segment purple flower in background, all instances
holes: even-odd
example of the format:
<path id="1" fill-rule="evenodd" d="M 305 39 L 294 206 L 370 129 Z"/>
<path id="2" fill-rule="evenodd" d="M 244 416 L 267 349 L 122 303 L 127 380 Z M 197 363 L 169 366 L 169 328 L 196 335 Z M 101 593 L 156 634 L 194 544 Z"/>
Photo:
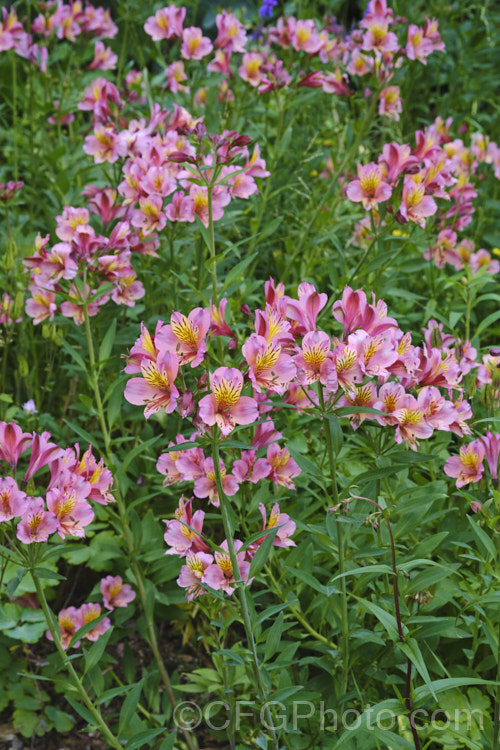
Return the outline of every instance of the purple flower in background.
<path id="1" fill-rule="evenodd" d="M 263 0 L 262 4 L 258 11 L 259 17 L 264 18 L 273 18 L 273 11 L 274 7 L 278 4 L 278 0 Z"/>

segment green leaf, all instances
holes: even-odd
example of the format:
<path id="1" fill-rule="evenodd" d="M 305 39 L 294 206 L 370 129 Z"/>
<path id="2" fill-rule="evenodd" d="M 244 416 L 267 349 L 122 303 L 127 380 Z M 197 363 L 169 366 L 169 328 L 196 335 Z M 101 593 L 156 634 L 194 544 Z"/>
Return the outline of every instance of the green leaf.
<path id="1" fill-rule="evenodd" d="M 134 685 L 124 701 L 121 708 L 119 720 L 119 734 L 126 730 L 136 711 L 140 698 L 144 682 L 144 679 L 143 679 Z"/>
<path id="2" fill-rule="evenodd" d="M 114 318 L 108 330 L 103 338 L 99 348 L 99 362 L 103 362 L 103 361 L 108 359 L 111 353 L 113 345 L 115 340 L 116 332 L 117 319 Z"/>
<path id="3" fill-rule="evenodd" d="M 65 350 L 79 366 L 83 373 L 87 373 L 87 367 L 85 362 L 82 356 L 70 345 L 66 339 L 60 337 L 60 341 L 62 346 Z"/>
<path id="4" fill-rule="evenodd" d="M 234 266 L 225 276 L 224 290 L 225 289 L 230 286 L 233 282 L 238 280 L 245 270 L 251 263 L 257 257 L 258 253 L 253 253 L 253 254 L 245 258 Z"/>
<path id="5" fill-rule="evenodd" d="M 257 575 L 263 567 L 268 559 L 278 528 L 276 527 L 267 531 L 268 535 L 264 541 L 259 547 L 252 560 L 250 568 L 249 577 L 253 577 Z"/>
<path id="6" fill-rule="evenodd" d="M 125 746 L 125 750 L 136 750 L 143 747 L 147 744 L 153 739 L 168 730 L 165 728 L 160 728 L 158 729 L 151 729 L 140 732 L 135 734 L 130 738 Z"/>
<path id="7" fill-rule="evenodd" d="M 95 642 L 92 645 L 88 650 L 84 652 L 85 665 L 84 674 L 90 671 L 100 660 L 105 650 L 111 635 L 113 631 L 113 627 L 111 627 Z"/>
<path id="8" fill-rule="evenodd" d="M 45 568 L 36 567 L 34 571 L 35 574 L 38 578 L 52 580 L 67 580 L 65 576 L 63 576 L 56 572 Z"/>
<path id="9" fill-rule="evenodd" d="M 279 644 L 284 625 L 284 617 L 282 611 L 278 616 L 267 634 L 266 643 L 264 653 L 264 661 L 267 662 L 275 653 Z"/>
<path id="10" fill-rule="evenodd" d="M 65 695 L 65 699 L 78 714 L 87 722 L 90 727 L 96 727 L 96 722 L 90 711 L 86 706 L 82 705 L 76 700 L 66 694 Z"/>
<path id="11" fill-rule="evenodd" d="M 495 560 L 497 556 L 497 552 L 494 544 L 488 535 L 471 516 L 467 516 L 468 521 L 476 538 L 480 545 L 486 553 L 486 560 Z"/>
<path id="12" fill-rule="evenodd" d="M 500 319 L 500 310 L 497 310 L 489 315 L 480 322 L 475 330 L 474 335 L 479 337 L 481 333 L 485 330 L 487 330 L 490 325 L 496 321 Z"/>
<path id="13" fill-rule="evenodd" d="M 399 647 L 410 660 L 415 667 L 427 686 L 433 698 L 437 700 L 428 671 L 420 649 L 416 640 L 412 638 L 408 638 L 405 642 L 399 642 Z"/>

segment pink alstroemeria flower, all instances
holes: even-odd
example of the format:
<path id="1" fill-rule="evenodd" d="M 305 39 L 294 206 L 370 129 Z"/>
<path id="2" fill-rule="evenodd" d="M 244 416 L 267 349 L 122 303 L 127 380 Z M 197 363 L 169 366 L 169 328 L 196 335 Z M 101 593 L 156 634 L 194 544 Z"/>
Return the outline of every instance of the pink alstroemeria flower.
<path id="1" fill-rule="evenodd" d="M 171 548 L 165 552 L 166 556 L 174 554 L 184 558 L 189 553 L 195 553 L 201 551 L 208 551 L 208 547 L 203 540 L 202 535 L 203 523 L 205 514 L 202 510 L 198 510 L 192 513 L 192 498 L 185 502 L 183 497 L 180 497 L 179 507 L 175 510 L 175 518 L 166 522 L 166 530 L 164 536 L 164 540 Z"/>
<path id="2" fill-rule="evenodd" d="M 460 449 L 460 455 L 448 458 L 444 467 L 444 471 L 446 475 L 457 479 L 456 486 L 460 488 L 468 484 L 477 482 L 482 478 L 484 471 L 483 460 L 485 456 L 485 445 L 479 438 L 466 445 L 462 445 Z"/>
<path id="3" fill-rule="evenodd" d="M 66 650 L 75 633 L 83 626 L 83 619 L 80 610 L 74 607 L 70 607 L 60 611 L 58 615 L 58 622 L 60 630 L 60 640 L 62 647 Z M 48 639 L 53 641 L 53 637 L 49 629 L 45 634 Z M 76 648 L 80 645 L 80 641 L 77 641 L 72 648 Z"/>
<path id="4" fill-rule="evenodd" d="M 404 219 L 413 221 L 422 227 L 425 227 L 425 218 L 437 213 L 437 206 L 433 198 L 429 195 L 425 195 L 425 184 L 418 182 L 411 176 L 405 176 L 402 197 L 402 201 L 399 208 L 399 212 Z"/>
<path id="5" fill-rule="evenodd" d="M 488 430 L 485 435 L 481 439 L 485 448 L 485 457 L 487 462 L 494 487 L 498 487 L 498 462 L 500 451 L 500 434 L 493 434 Z"/>
<path id="6" fill-rule="evenodd" d="M 19 457 L 27 448 L 31 444 L 33 439 L 33 435 L 28 433 L 24 433 L 20 427 L 15 423 L 0 422 L 0 458 L 6 461 L 12 469 L 16 467 Z"/>
<path id="7" fill-rule="evenodd" d="M 263 478 L 267 477 L 271 471 L 271 467 L 266 458 L 261 458 L 257 459 L 257 455 L 255 450 L 246 450 L 241 452 L 241 458 L 234 461 L 232 469 L 234 475 L 239 483 L 247 481 L 255 484 Z"/>
<path id="8" fill-rule="evenodd" d="M 182 35 L 183 41 L 181 47 L 181 54 L 184 59 L 188 59 L 200 60 L 207 55 L 213 50 L 213 45 L 208 37 L 204 37 L 200 28 L 196 27 L 188 27 L 183 30 Z"/>
<path id="9" fill-rule="evenodd" d="M 211 426 L 217 424 L 223 435 L 228 435 L 234 428 L 236 424 L 245 425 L 255 422 L 258 418 L 258 412 L 257 403 L 254 398 L 241 396 L 241 391 L 243 387 L 243 375 L 237 368 L 220 367 L 210 376 L 210 385 L 212 393 L 202 398 L 199 403 L 199 413 L 202 421 Z"/>
<path id="10" fill-rule="evenodd" d="M 295 336 L 302 336 L 309 332 L 315 331 L 317 316 L 327 303 L 328 299 L 328 295 L 324 293 L 320 293 L 315 289 L 314 285 L 307 282 L 303 282 L 299 285 L 298 292 L 298 300 L 287 298 L 287 304 L 286 309 L 287 317 L 293 321 L 292 326 L 292 330 Z"/>
<path id="11" fill-rule="evenodd" d="M 41 434 L 33 433 L 30 462 L 23 478 L 23 483 L 27 483 L 36 473 L 40 469 L 61 457 L 64 453 L 63 449 L 55 444 L 50 442 L 50 433 L 46 431 Z"/>
<path id="12" fill-rule="evenodd" d="M 346 192 L 348 198 L 354 202 L 362 202 L 363 206 L 366 210 L 377 208 L 379 203 L 387 201 L 392 196 L 392 188 L 385 180 L 385 174 L 380 166 L 373 162 L 363 166 L 358 163 L 357 168 L 359 179 L 349 183 Z"/>
<path id="13" fill-rule="evenodd" d="M 242 347 L 242 352 L 249 366 L 249 376 L 255 389 L 259 391 L 262 388 L 284 394 L 287 384 L 296 376 L 296 368 L 291 356 L 285 353 L 279 343 L 274 341 L 267 341 L 264 337 L 254 333 L 249 338 Z"/>
<path id="14" fill-rule="evenodd" d="M 180 365 L 191 363 L 191 367 L 196 367 L 202 362 L 206 351 L 205 337 L 210 326 L 211 318 L 210 308 L 195 308 L 186 316 L 178 312 L 172 312 L 170 324 L 161 328 L 155 339 L 158 346 L 176 354 Z"/>
<path id="15" fill-rule="evenodd" d="M 91 602 L 83 604 L 80 608 L 80 612 L 82 617 L 82 626 L 99 618 L 101 614 L 101 607 L 99 603 Z M 95 642 L 102 635 L 111 627 L 111 622 L 108 617 L 104 617 L 93 629 L 86 633 L 84 637 L 91 641 Z"/>
<path id="16" fill-rule="evenodd" d="M 44 502 L 42 498 L 28 498 L 23 516 L 17 527 L 17 538 L 25 544 L 30 544 L 34 542 L 46 542 L 51 534 L 58 530 L 59 523 L 54 513 L 46 511 Z"/>
<path id="17" fill-rule="evenodd" d="M 195 480 L 193 492 L 196 497 L 201 498 L 209 497 L 209 502 L 216 507 L 220 505 L 215 475 L 214 463 L 212 458 L 206 458 L 203 463 L 203 475 Z M 225 467 L 222 461 L 219 461 L 223 492 L 228 496 L 234 496 L 238 490 L 238 482 L 234 476 L 226 473 Z"/>
<path id="18" fill-rule="evenodd" d="M 183 24 L 186 13 L 186 7 L 177 8 L 175 4 L 157 10 L 154 16 L 149 17 L 144 25 L 144 29 L 147 34 L 151 36 L 153 41 L 159 41 L 182 36 Z"/>
<path id="19" fill-rule="evenodd" d="M 299 475 L 301 471 L 298 465 L 291 457 L 287 448 L 280 449 L 279 445 L 275 443 L 268 446 L 267 455 L 267 459 L 271 467 L 271 472 L 268 478 L 275 483 L 286 487 L 289 489 L 296 489 L 292 479 Z"/>
<path id="20" fill-rule="evenodd" d="M 328 358 L 331 351 L 331 342 L 329 337 L 324 331 L 311 331 L 304 336 L 302 343 L 302 349 L 298 354 L 294 356 L 294 361 L 297 368 L 297 376 L 301 384 L 310 384 L 319 380 L 325 385 L 325 367 L 330 361 Z"/>
<path id="21" fill-rule="evenodd" d="M 55 293 L 49 290 L 40 289 L 33 284 L 29 287 L 32 297 L 27 299 L 25 305 L 25 311 L 28 316 L 32 318 L 35 326 L 48 318 L 51 322 L 57 309 L 55 302 Z"/>
<path id="22" fill-rule="evenodd" d="M 232 563 L 228 551 L 228 545 L 226 539 L 220 546 L 224 553 L 216 551 L 214 555 L 215 563 L 208 566 L 205 570 L 201 581 L 206 584 L 211 588 L 215 590 L 223 590 L 230 596 L 235 589 L 231 584 L 235 583 L 234 573 Z M 245 561 L 246 551 L 239 552 L 244 543 L 241 540 L 235 539 L 234 544 L 241 580 L 247 583 L 250 569 L 250 562 Z"/>
<path id="23" fill-rule="evenodd" d="M 154 360 L 147 360 L 145 357 L 141 363 L 141 370 L 142 378 L 133 378 L 127 382 L 124 394 L 128 402 L 136 405 L 145 405 L 144 413 L 147 420 L 153 414 L 164 408 L 166 413 L 171 413 L 175 409 L 179 393 L 174 383 L 179 367 L 177 356 L 169 351 L 161 351 Z"/>
<path id="24" fill-rule="evenodd" d="M 259 509 L 263 520 L 262 531 L 279 527 L 273 542 L 273 546 L 283 547 L 296 546 L 296 543 L 289 538 L 296 531 L 296 526 L 295 522 L 291 520 L 288 514 L 280 512 L 280 508 L 277 501 L 271 511 L 268 523 L 266 509 L 263 503 L 259 503 Z M 268 537 L 264 536 L 258 540 L 259 545 Z"/>
<path id="25" fill-rule="evenodd" d="M 405 441 L 406 445 L 416 452 L 417 449 L 417 439 L 427 439 L 432 435 L 433 429 L 431 425 L 426 422 L 423 409 L 419 407 L 417 401 L 411 396 L 406 396 L 406 405 L 393 413 L 398 422 L 395 433 L 395 440 L 399 443 Z"/>
<path id="26" fill-rule="evenodd" d="M 103 602 L 106 609 L 111 610 L 117 607 L 125 607 L 136 598 L 136 594 L 133 590 L 130 584 L 123 584 L 121 576 L 114 576 L 109 575 L 101 580 L 100 588 L 103 598 Z"/>
<path id="27" fill-rule="evenodd" d="M 186 564 L 182 566 L 177 582 L 180 587 L 187 588 L 186 599 L 191 601 L 206 592 L 201 584 L 205 570 L 212 564 L 214 559 L 212 555 L 204 552 L 198 552 L 195 554 L 188 554 L 186 557 Z"/>
<path id="28" fill-rule="evenodd" d="M 27 506 L 26 493 L 19 490 L 15 479 L 8 477 L 2 477 L 0 480 L 0 523 L 11 520 L 24 515 Z"/>
<path id="29" fill-rule="evenodd" d="M 76 491 L 64 492 L 64 493 L 57 489 L 52 489 L 47 494 L 47 508 L 56 516 L 59 525 L 58 532 L 60 537 L 64 539 L 65 535 L 81 537 L 85 536 L 84 527 L 91 523 L 94 517 L 94 513 L 89 503 L 85 500 L 77 497 Z"/>

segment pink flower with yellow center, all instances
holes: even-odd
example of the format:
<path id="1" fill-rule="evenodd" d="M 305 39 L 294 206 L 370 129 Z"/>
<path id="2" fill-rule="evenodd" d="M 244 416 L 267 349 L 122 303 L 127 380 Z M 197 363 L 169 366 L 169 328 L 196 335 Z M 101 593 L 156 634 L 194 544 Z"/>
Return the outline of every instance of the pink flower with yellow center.
<path id="1" fill-rule="evenodd" d="M 204 37 L 200 28 L 196 27 L 188 27 L 183 30 L 182 35 L 183 42 L 181 48 L 181 54 L 184 59 L 191 59 L 200 60 L 207 55 L 213 50 L 213 45 L 208 37 Z"/>
<path id="2" fill-rule="evenodd" d="M 171 413 L 175 409 L 179 393 L 174 383 L 179 367 L 177 356 L 171 352 L 161 350 L 154 360 L 144 358 L 141 364 L 141 370 L 142 378 L 133 378 L 127 382 L 124 394 L 129 403 L 137 405 L 145 405 L 144 413 L 147 420 L 153 414 L 164 408 L 166 413 Z"/>
<path id="3" fill-rule="evenodd" d="M 202 398 L 199 403 L 199 414 L 202 421 L 210 426 L 217 425 L 220 429 L 223 435 L 228 435 L 234 428 L 236 424 L 245 425 L 255 422 L 258 418 L 258 410 L 257 403 L 254 398 L 241 396 L 243 385 L 243 376 L 239 369 L 220 367 L 210 377 L 210 384 L 212 393 Z"/>
<path id="4" fill-rule="evenodd" d="M 263 73 L 261 72 L 261 68 L 265 61 L 263 55 L 257 52 L 252 52 L 243 54 L 242 65 L 239 67 L 238 72 L 241 78 L 252 86 L 257 87 L 261 82 L 263 78 Z"/>
<path id="5" fill-rule="evenodd" d="M 296 489 L 292 480 L 301 473 L 300 468 L 291 457 L 287 448 L 280 449 L 279 445 L 273 443 L 268 447 L 267 454 L 267 459 L 272 468 L 268 478 L 275 483 L 286 487 L 289 489 Z"/>
<path id="6" fill-rule="evenodd" d="M 365 51 L 377 50 L 383 52 L 389 52 L 398 50 L 399 45 L 396 33 L 388 31 L 388 22 L 384 19 L 377 19 L 370 22 L 364 35 L 362 49 Z"/>
<path id="7" fill-rule="evenodd" d="M 222 12 L 216 15 L 216 24 L 218 31 L 218 35 L 214 43 L 216 48 L 222 48 L 226 51 L 243 53 L 245 51 L 246 37 L 246 32 L 240 21 L 236 18 L 234 14 L 223 9 Z"/>
<path id="8" fill-rule="evenodd" d="M 437 213 L 437 206 L 433 198 L 429 195 L 425 195 L 425 187 L 424 183 L 420 182 L 413 176 L 405 176 L 402 197 L 402 201 L 399 208 L 399 212 L 404 219 L 413 221 L 423 227 L 425 227 L 425 218 Z"/>
<path id="9" fill-rule="evenodd" d="M 129 584 L 124 584 L 121 576 L 107 576 L 101 580 L 100 588 L 103 598 L 103 602 L 106 609 L 111 610 L 117 607 L 125 607 L 136 598 L 136 594 Z"/>
<path id="10" fill-rule="evenodd" d="M 417 401 L 411 396 L 406 396 L 406 403 L 404 407 L 397 410 L 392 414 L 398 422 L 395 433 L 395 440 L 399 443 L 405 441 L 406 445 L 416 452 L 417 449 L 417 439 L 425 439 L 430 437 L 433 432 L 432 426 L 427 423 L 423 409 L 419 408 Z"/>
<path id="11" fill-rule="evenodd" d="M 57 309 L 55 302 L 55 293 L 49 290 L 41 289 L 33 284 L 29 287 L 32 297 L 26 300 L 25 307 L 26 314 L 33 319 L 34 326 L 49 318 L 51 322 Z"/>
<path id="12" fill-rule="evenodd" d="M 2 477 L 0 480 L 0 522 L 10 521 L 16 517 L 23 516 L 27 507 L 26 493 L 19 490 L 16 481 L 10 477 Z"/>
<path id="13" fill-rule="evenodd" d="M 87 624 L 97 619 L 101 616 L 101 607 L 99 603 L 91 602 L 83 604 L 80 608 L 80 612 L 82 619 L 82 626 Z M 86 633 L 84 637 L 91 641 L 95 642 L 102 635 L 111 627 L 111 622 L 108 617 L 104 617 L 96 626 Z"/>
<path id="14" fill-rule="evenodd" d="M 208 458 L 203 461 L 202 468 L 203 474 L 195 480 L 193 492 L 196 497 L 201 498 L 208 497 L 210 502 L 217 508 L 220 504 L 215 474 L 214 463 L 212 458 Z M 238 482 L 234 476 L 227 473 L 224 465 L 221 460 L 219 464 L 222 483 L 222 487 L 225 495 L 230 496 L 235 495 L 238 490 Z"/>
<path id="15" fill-rule="evenodd" d="M 459 456 L 453 456 L 447 459 L 444 467 L 444 471 L 446 475 L 457 479 L 456 486 L 459 488 L 471 483 L 477 482 L 482 478 L 484 471 L 483 461 L 485 456 L 485 445 L 479 438 L 466 445 L 461 446 Z"/>
<path id="16" fill-rule="evenodd" d="M 34 542 L 46 542 L 51 534 L 58 530 L 59 523 L 54 513 L 46 511 L 44 502 L 42 498 L 29 498 L 26 504 L 22 519 L 17 526 L 17 538 L 25 544 L 30 544 Z"/>
<path id="17" fill-rule="evenodd" d="M 164 541 L 171 547 L 164 553 L 167 555 L 177 555 L 184 558 L 188 553 L 195 553 L 201 551 L 208 551 L 208 547 L 203 540 L 202 535 L 203 523 L 205 514 L 202 510 L 198 510 L 192 513 L 192 498 L 185 502 L 182 496 L 179 505 L 175 512 L 175 518 L 166 522 L 166 530 L 164 536 Z"/>
<path id="18" fill-rule="evenodd" d="M 154 231 L 161 231 L 166 225 L 167 220 L 165 214 L 162 210 L 163 206 L 163 200 L 160 194 L 153 193 L 145 197 L 140 197 L 139 202 L 140 208 L 133 213 L 132 220 L 132 225 L 141 229 L 144 235 L 150 234 Z"/>
<path id="19" fill-rule="evenodd" d="M 211 588 L 215 590 L 223 590 L 229 595 L 233 594 L 235 579 L 232 563 L 228 551 L 228 545 L 226 540 L 220 546 L 224 552 L 216 551 L 214 555 L 215 563 L 206 568 L 201 581 L 206 584 Z M 240 551 L 244 543 L 240 540 L 235 539 L 234 544 L 238 565 L 239 573 L 242 581 L 248 582 L 248 578 L 250 569 L 250 562 L 245 561 L 246 551 Z"/>
<path id="20" fill-rule="evenodd" d="M 408 28 L 408 41 L 405 48 L 405 52 L 408 58 L 414 60 L 418 60 L 425 65 L 426 63 L 426 59 L 434 50 L 434 45 L 432 40 L 424 35 L 424 30 L 411 23 Z"/>
<path id="21" fill-rule="evenodd" d="M 62 647 L 66 650 L 75 633 L 83 626 L 83 619 L 80 610 L 74 607 L 70 607 L 60 611 L 58 615 L 58 623 L 60 631 L 60 640 Z M 52 641 L 53 639 L 52 635 L 48 629 L 45 634 L 48 639 Z M 77 648 L 81 641 L 77 641 L 73 646 L 73 648 Z"/>
<path id="22" fill-rule="evenodd" d="M 249 376 L 254 386 L 258 390 L 262 388 L 284 394 L 287 384 L 295 377 L 296 368 L 291 356 L 284 352 L 281 345 L 275 341 L 267 341 L 264 337 L 257 334 L 252 334 L 242 347 L 242 352 L 249 366 Z"/>
<path id="23" fill-rule="evenodd" d="M 94 513 L 89 503 L 85 500 L 77 497 L 76 491 L 61 492 L 59 489 L 52 489 L 47 494 L 47 507 L 56 517 L 59 523 L 58 534 L 64 540 L 65 535 L 81 537 L 85 536 L 84 527 L 91 523 L 94 517 Z"/>
<path id="24" fill-rule="evenodd" d="M 191 601 L 206 592 L 201 584 L 205 570 L 212 564 L 214 559 L 212 555 L 204 552 L 198 552 L 195 554 L 188 554 L 186 557 L 186 563 L 181 569 L 177 582 L 180 587 L 187 588 L 186 599 Z"/>
<path id="25" fill-rule="evenodd" d="M 154 16 L 149 17 L 144 25 L 144 30 L 152 37 L 153 41 L 158 41 L 182 36 L 183 24 L 187 9 L 183 7 L 177 8 L 175 4 L 157 10 Z"/>
<path id="26" fill-rule="evenodd" d="M 400 90 L 399 86 L 390 86 L 383 89 L 380 93 L 378 112 L 380 115 L 384 115 L 396 121 L 399 121 L 399 116 L 402 111 L 402 101 L 400 97 Z"/>
<path id="27" fill-rule="evenodd" d="M 278 527 L 276 534 L 273 541 L 273 546 L 283 547 L 296 546 L 296 543 L 289 538 L 296 531 L 296 524 L 290 519 L 289 514 L 281 513 L 279 505 L 276 501 L 270 512 L 269 521 L 267 517 L 266 509 L 263 503 L 259 503 L 259 508 L 262 518 L 262 531 L 272 529 Z M 265 535 L 252 545 L 252 552 L 254 553 L 259 545 L 268 537 Z"/>
<path id="28" fill-rule="evenodd" d="M 195 308 L 186 316 L 175 311 L 171 317 L 170 325 L 164 326 L 157 334 L 155 339 L 158 346 L 176 354 L 180 365 L 191 363 L 191 367 L 195 367 L 202 362 L 206 351 L 205 337 L 210 326 L 211 314 L 209 308 Z"/>
<path id="29" fill-rule="evenodd" d="M 324 378 L 322 377 L 325 367 L 328 363 L 328 359 L 331 348 L 331 342 L 329 336 L 322 331 L 310 331 L 304 337 L 302 343 L 302 350 L 294 357 L 294 361 L 297 368 L 299 381 L 303 384 L 310 384 L 319 380 L 323 382 Z"/>
<path id="30" fill-rule="evenodd" d="M 347 187 L 346 193 L 348 198 L 354 202 L 362 202 L 363 206 L 366 210 L 377 208 L 379 203 L 387 201 L 392 196 L 392 188 L 385 180 L 385 174 L 381 167 L 372 161 L 371 163 L 363 166 L 359 162 L 357 166 L 358 174 L 358 180 L 351 181 Z"/>

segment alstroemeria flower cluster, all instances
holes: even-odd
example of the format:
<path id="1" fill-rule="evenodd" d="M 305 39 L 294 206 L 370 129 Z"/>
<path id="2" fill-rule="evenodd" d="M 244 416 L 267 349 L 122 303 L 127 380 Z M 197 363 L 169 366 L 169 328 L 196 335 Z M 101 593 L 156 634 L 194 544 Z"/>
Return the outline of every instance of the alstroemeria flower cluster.
<path id="1" fill-rule="evenodd" d="M 61 610 L 58 614 L 58 622 L 62 647 L 66 650 L 77 631 L 87 624 L 99 619 L 102 613 L 101 605 L 97 602 L 88 602 L 83 604 L 78 608 L 71 606 Z M 132 588 L 129 584 L 124 584 L 121 576 L 108 576 L 101 580 L 100 588 L 105 608 L 110 611 L 117 607 L 125 607 L 135 599 L 136 595 Z M 111 626 L 111 621 L 109 617 L 103 617 L 95 626 L 84 634 L 83 638 L 95 643 Z M 49 640 L 53 640 L 51 632 L 47 629 L 46 636 Z M 79 648 L 80 640 L 73 643 L 73 648 Z"/>
<path id="2" fill-rule="evenodd" d="M 374 223 L 377 227 L 386 224 L 390 213 L 400 225 L 412 222 L 424 228 L 428 217 L 437 215 L 437 234 L 434 244 L 424 252 L 426 259 L 432 258 L 438 267 L 443 268 L 447 262 L 458 270 L 469 267 L 474 275 L 482 268 L 492 275 L 500 270 L 500 263 L 485 249 L 476 250 L 474 242 L 466 238 L 460 239 L 457 233 L 464 230 L 471 223 L 474 210 L 473 200 L 479 195 L 471 180 L 482 177 L 477 171 L 479 164 L 493 164 L 496 177 L 500 179 L 500 148 L 480 133 L 472 133 L 470 140 L 470 147 L 466 147 L 461 139 L 452 140 L 449 134 L 451 118 L 444 122 L 438 117 L 433 124 L 422 131 L 417 131 L 415 148 L 407 144 L 389 143 L 384 146 L 377 163 L 358 164 L 358 179 L 352 180 L 346 185 L 346 195 L 352 202 L 360 202 L 366 210 L 371 210 Z M 371 223 L 365 219 L 356 226 L 354 242 L 366 246 L 373 235 Z M 380 211 L 386 210 L 385 220 L 380 218 Z M 448 204 L 437 203 L 436 199 L 446 200 Z"/>
<path id="3" fill-rule="evenodd" d="M 327 302 L 327 294 L 319 293 L 309 281 L 300 284 L 297 298 L 286 296 L 284 286 L 271 280 L 265 284 L 265 307 L 255 310 L 253 329 L 241 346 L 239 365 L 210 368 L 210 336 L 229 337 L 228 351 L 239 351 L 238 342 L 220 314 L 216 320 L 210 308 L 196 308 L 186 315 L 175 311 L 167 325 L 159 321 L 153 334 L 142 324 L 142 332 L 129 353 L 125 370 L 132 376 L 125 389 L 125 397 L 130 403 L 143 406 L 146 418 L 162 409 L 168 414 L 178 409 L 181 417 L 189 417 L 196 428 L 185 447 L 186 439 L 181 433 L 158 460 L 157 469 L 165 477 L 164 486 L 187 482 L 192 484 L 194 496 L 218 507 L 220 503 L 213 456 L 206 455 L 200 443 L 216 429 L 223 439 L 239 427 L 248 429 L 248 449 L 233 449 L 231 459 L 220 459 L 219 472 L 225 496 L 233 497 L 244 483 L 266 481 L 294 490 L 294 479 L 301 472 L 286 446 L 280 447 L 281 433 L 276 430 L 270 411 L 278 412 L 283 402 L 297 411 L 319 408 L 334 411 L 348 406 L 351 425 L 356 430 L 366 420 L 375 420 L 394 431 L 395 440 L 416 451 L 420 439 L 429 439 L 435 430 L 451 431 L 459 435 L 470 434 L 471 408 L 462 395 L 461 380 L 475 365 L 476 352 L 469 343 L 452 342 L 432 320 L 421 345 L 412 345 L 410 334 L 402 331 L 382 300 L 369 300 L 364 292 L 347 287 L 331 309 L 337 336 L 320 329 L 317 324 Z M 168 528 L 168 542 L 173 549 L 171 554 L 190 555 L 179 582 L 188 588 L 191 598 L 202 591 L 204 585 L 232 589 L 229 567 L 223 577 L 210 566 L 219 564 L 202 535 L 203 511 L 192 512 L 191 501 L 180 506 L 180 513 Z"/>
<path id="4" fill-rule="evenodd" d="M 29 288 L 31 295 L 26 302 L 25 311 L 37 324 L 47 319 L 52 320 L 59 310 L 63 316 L 72 318 L 78 326 L 84 321 L 84 303 L 90 316 L 95 316 L 101 307 L 111 299 L 115 304 L 132 307 L 145 293 L 142 283 L 138 281 L 132 262 L 132 253 L 156 254 L 157 240 L 153 236 L 145 242 L 126 217 L 126 210 L 115 204 L 117 193 L 109 188 L 102 189 L 88 186 L 85 191 L 92 211 L 98 214 L 104 228 L 114 219 L 120 219 L 106 235 L 98 234 L 90 223 L 89 209 L 65 206 L 62 215 L 56 217 L 57 227 L 55 233 L 61 241 L 51 246 L 49 235 L 43 237 L 37 235 L 35 255 L 23 259 L 24 266 L 31 271 Z"/>
<path id="5" fill-rule="evenodd" d="M 111 18 L 109 10 L 102 7 L 95 7 L 90 3 L 72 2 L 68 4 L 59 1 L 40 4 L 42 11 L 30 23 L 27 31 L 17 16 L 15 9 L 11 7 L 9 11 L 2 6 L 2 21 L 0 25 L 0 51 L 13 49 L 16 54 L 32 62 L 45 73 L 47 72 L 48 52 L 47 43 L 52 39 L 65 40 L 73 43 L 81 34 L 90 37 L 113 38 L 119 31 Z M 97 62 L 97 55 L 91 68 L 101 67 Z M 96 52 L 100 51 L 98 45 L 102 46 L 102 42 L 96 42 Z"/>
<path id="6" fill-rule="evenodd" d="M 217 36 L 213 41 L 203 35 L 202 29 L 191 26 L 185 27 L 186 8 L 172 5 L 160 9 L 146 21 L 144 28 L 156 43 L 169 38 L 176 57 L 165 70 L 167 89 L 174 93 L 183 92 L 190 93 L 184 61 L 201 61 L 214 52 L 207 65 L 207 72 L 221 74 L 218 101 L 232 101 L 235 95 L 229 86 L 237 75 L 262 95 L 292 85 L 323 89 L 327 93 L 342 96 L 352 95 L 360 86 L 356 79 L 366 76 L 373 87 L 378 89 L 378 113 L 398 121 L 402 108 L 399 85 L 388 85 L 405 60 L 416 60 L 424 64 L 432 53 L 446 49 L 438 31 L 438 21 L 427 19 L 421 28 L 395 15 L 384 0 L 370 0 L 360 26 L 349 33 L 336 23 L 326 21 L 320 28 L 314 19 L 298 19 L 293 16 L 280 16 L 274 26 L 261 27 L 254 34 L 248 35 L 241 21 L 231 12 L 223 10 L 216 15 Z M 195 92 L 193 100 L 196 105 L 205 107 L 207 88 L 203 87 Z M 279 55 L 286 50 L 287 69 Z M 262 16 L 273 15 L 265 11 Z"/>
<path id="7" fill-rule="evenodd" d="M 166 522 L 165 541 L 169 547 L 165 555 L 176 555 L 184 560 L 177 583 L 181 587 L 187 589 L 186 595 L 188 601 L 210 592 L 210 589 L 223 591 L 230 596 L 234 590 L 235 579 L 226 539 L 219 545 L 210 542 L 203 532 L 204 512 L 199 509 L 193 513 L 192 507 L 193 497 L 186 501 L 181 497 L 174 519 Z M 263 535 L 247 547 L 240 539 L 235 539 L 234 543 L 241 580 L 247 584 L 251 583 L 249 576 L 251 561 L 257 550 L 269 535 L 264 532 L 277 528 L 272 545 L 279 547 L 286 547 L 296 545 L 290 537 L 295 532 L 295 524 L 288 515 L 280 512 L 279 504 L 275 502 L 267 521 L 267 513 L 264 505 L 260 504 L 259 508 L 262 518 L 261 530 Z"/>
<path id="8" fill-rule="evenodd" d="M 0 477 L 0 523 L 15 522 L 17 538 L 24 544 L 46 541 L 56 531 L 63 540 L 67 536 L 85 537 L 85 527 L 95 518 L 90 502 L 96 502 L 104 505 L 114 500 L 110 490 L 113 481 L 111 472 L 105 467 L 102 458 L 98 463 L 90 447 L 81 456 L 78 444 L 71 448 L 64 449 L 50 441 L 50 433 L 24 433 L 17 424 L 0 422 L 0 470 L 2 461 L 6 463 L 4 476 Z"/>

